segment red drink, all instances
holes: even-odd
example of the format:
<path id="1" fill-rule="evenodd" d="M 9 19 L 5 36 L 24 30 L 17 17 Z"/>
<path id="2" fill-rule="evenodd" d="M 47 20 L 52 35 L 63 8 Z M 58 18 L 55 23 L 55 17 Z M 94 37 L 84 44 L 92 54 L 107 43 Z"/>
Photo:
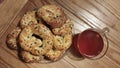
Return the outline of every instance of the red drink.
<path id="1" fill-rule="evenodd" d="M 101 50 L 102 51 L 104 43 L 103 44 L 103 39 L 99 33 L 91 29 L 87 29 L 89 30 L 86 30 L 77 36 L 78 37 L 77 40 L 77 44 L 74 45 L 77 51 L 79 51 L 81 55 L 85 56 L 83 57 L 91 58 L 97 56 L 99 53 L 100 55 Z"/>
<path id="2" fill-rule="evenodd" d="M 79 50 L 77 46 L 78 38 L 79 34 L 76 34 L 73 39 L 73 43 L 74 47 L 73 50 L 74 48 L 75 52 L 79 53 Z"/>

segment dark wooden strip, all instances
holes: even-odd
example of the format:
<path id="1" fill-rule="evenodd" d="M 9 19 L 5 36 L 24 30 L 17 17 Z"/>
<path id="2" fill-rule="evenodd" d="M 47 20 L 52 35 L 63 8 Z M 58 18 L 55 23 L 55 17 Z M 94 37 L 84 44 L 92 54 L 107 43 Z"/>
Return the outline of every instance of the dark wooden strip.
<path id="1" fill-rule="evenodd" d="M 16 3 L 15 5 L 11 5 L 10 8 L 7 7 L 10 10 L 11 7 L 12 9 L 15 9 L 15 10 L 11 10 L 12 11 L 13 11 L 12 13 L 8 14 L 13 17 L 10 17 L 9 19 L 7 19 L 7 21 L 6 20 L 2 20 L 3 22 L 1 22 L 2 23 L 1 26 L 2 26 L 2 29 L 1 29 L 2 31 L 0 32 L 1 34 L 0 34 L 0 39 L 2 35 L 4 34 L 4 33 L 8 28 L 10 24 L 12 24 L 12 21 L 13 21 L 21 9 L 20 8 L 24 7 L 22 5 L 24 5 L 26 1 L 23 2 L 23 4 L 21 3 L 19 5 L 21 5 L 20 7 L 17 8 L 17 9 L 15 9 L 17 5 L 16 4 L 17 4 L 17 1 L 13 1 L 14 3 Z M 13 12 L 15 12 L 14 15 L 12 15 Z M 5 1 L 6 3 L 9 4 L 7 3 L 7 0 Z M 15 12 L 15 10 L 17 11 Z M 9 1 L 8 2 L 9 2 Z M 19 8 L 19 9 L 18 8 Z M 2 11 L 2 10 L 1 10 Z M 10 11 L 9 11 L 10 12 Z M 6 13 L 7 14 L 7 13 Z M 4 23 L 4 24 L 3 24 Z"/>
<path id="2" fill-rule="evenodd" d="M 0 59 L 0 68 L 6 68 L 11 67 L 9 68 L 14 68 L 14 67 L 5 61 L 1 58 Z"/>
<path id="3" fill-rule="evenodd" d="M 103 0 L 103 3 L 102 3 L 101 3 L 97 0 L 95 0 L 96 2 L 102 6 L 107 10 L 119 20 L 120 20 L 120 19 L 117 15 L 116 17 L 116 14 L 111 11 L 108 7 L 109 6 L 114 10 L 116 10 L 114 8 Z M 105 4 L 106 6 L 105 6 L 102 4 L 104 3 L 107 3 Z M 107 5 L 108 5 L 108 6 L 107 6 Z"/>

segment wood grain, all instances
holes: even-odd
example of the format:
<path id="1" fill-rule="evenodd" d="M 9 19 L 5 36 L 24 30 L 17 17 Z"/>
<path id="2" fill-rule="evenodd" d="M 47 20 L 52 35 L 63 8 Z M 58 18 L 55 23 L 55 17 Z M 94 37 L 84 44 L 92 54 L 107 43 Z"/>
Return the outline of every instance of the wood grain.
<path id="1" fill-rule="evenodd" d="M 20 0 L 22 1 L 16 0 L 11 1 L 9 0 L 3 0 L 3 1 L 0 5 L 0 38 L 4 32 L 5 32 L 9 25 L 10 24 L 12 24 L 12 22 L 15 18 L 16 16 L 25 4 L 27 1 L 28 0 Z M 19 3 L 18 4 L 18 2 L 19 2 Z"/>
<path id="2" fill-rule="evenodd" d="M 10 0 L 2 0 L 4 1 L 0 3 L 0 68 L 18 68 L 19 65 L 19 68 L 50 68 L 48 67 L 55 68 L 77 68 L 120 68 L 120 28 L 120 0 Z M 92 28 L 103 29 L 104 27 L 108 27 L 110 31 L 107 35 L 109 43 L 109 48 L 106 55 L 102 58 L 98 60 L 91 60 L 85 59 L 80 61 L 76 61 L 71 59 L 66 55 L 64 58 L 57 62 L 48 64 L 33 63 L 33 64 L 24 63 L 21 61 L 19 59 L 16 51 L 13 51 L 7 48 L 5 40 L 6 40 L 6 36 L 17 26 L 21 18 L 24 14 L 26 12 L 40 7 L 46 4 L 55 4 L 59 6 L 64 10 L 67 17 L 71 19 L 74 24 L 74 27 L 75 33 L 78 33 L 88 28 Z"/>

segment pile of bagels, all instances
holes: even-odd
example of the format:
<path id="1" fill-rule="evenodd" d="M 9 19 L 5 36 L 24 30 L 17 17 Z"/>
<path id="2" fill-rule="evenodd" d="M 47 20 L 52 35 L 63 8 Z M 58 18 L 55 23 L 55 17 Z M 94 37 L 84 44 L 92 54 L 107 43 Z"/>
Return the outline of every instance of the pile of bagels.
<path id="1" fill-rule="evenodd" d="M 72 43 L 72 30 L 73 24 L 70 19 L 67 18 L 63 10 L 59 7 L 55 5 L 45 5 L 36 10 L 26 12 L 23 17 L 22 17 L 20 21 L 19 26 L 18 26 L 9 33 L 6 40 L 7 44 L 7 46 L 11 49 L 16 50 L 20 50 L 18 51 L 20 58 L 25 62 L 29 62 L 27 63 L 34 62 L 40 62 L 44 60 L 55 61 L 59 60 L 64 54 L 71 45 Z"/>

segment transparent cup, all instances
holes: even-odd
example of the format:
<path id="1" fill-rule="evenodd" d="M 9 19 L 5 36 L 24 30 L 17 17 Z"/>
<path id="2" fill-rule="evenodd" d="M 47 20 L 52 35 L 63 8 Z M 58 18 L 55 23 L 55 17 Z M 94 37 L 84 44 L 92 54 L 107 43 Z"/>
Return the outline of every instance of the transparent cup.
<path id="1" fill-rule="evenodd" d="M 74 34 L 73 38 L 74 36 L 73 40 L 73 43 L 70 49 L 68 50 L 67 55 L 70 59 L 77 60 L 81 60 L 85 59 L 85 58 L 94 60 L 95 59 L 99 59 L 103 57 L 106 53 L 108 49 L 109 46 L 108 41 L 106 34 L 109 32 L 109 29 L 106 27 L 102 29 L 90 28 L 83 31 L 81 33 L 75 34 Z M 86 53 L 82 51 L 82 47 L 80 50 L 81 45 L 80 47 L 80 41 L 79 43 L 80 39 L 80 35 L 81 36 L 83 32 L 88 31 L 86 30 L 91 30 L 98 33 L 101 37 L 103 41 L 103 45 L 101 50 L 98 52 L 100 53 L 94 52 L 98 54 L 96 55 L 92 56 L 94 55 L 90 55 L 84 54 Z M 86 43 L 87 43 L 87 42 L 86 41 Z M 87 50 L 86 49 L 86 51 L 87 51 Z M 89 50 L 88 49 L 88 51 L 89 51 Z"/>

